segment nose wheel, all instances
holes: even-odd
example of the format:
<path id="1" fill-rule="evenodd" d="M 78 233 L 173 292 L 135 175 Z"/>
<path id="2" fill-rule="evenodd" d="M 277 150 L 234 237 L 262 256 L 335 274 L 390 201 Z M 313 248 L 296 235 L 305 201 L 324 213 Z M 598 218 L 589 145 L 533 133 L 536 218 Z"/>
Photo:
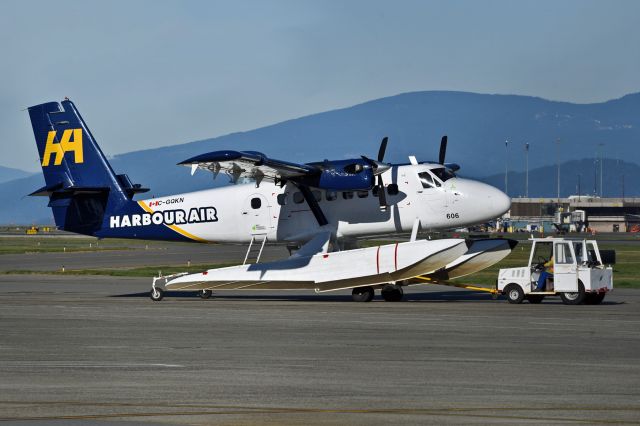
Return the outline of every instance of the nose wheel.
<path id="1" fill-rule="evenodd" d="M 160 301 L 162 300 L 164 296 L 164 292 L 161 288 L 157 287 L 153 287 L 150 292 L 150 298 L 154 301 Z"/>
<path id="2" fill-rule="evenodd" d="M 198 293 L 200 298 L 203 299 L 209 299 L 212 295 L 212 290 L 204 289 Z"/>

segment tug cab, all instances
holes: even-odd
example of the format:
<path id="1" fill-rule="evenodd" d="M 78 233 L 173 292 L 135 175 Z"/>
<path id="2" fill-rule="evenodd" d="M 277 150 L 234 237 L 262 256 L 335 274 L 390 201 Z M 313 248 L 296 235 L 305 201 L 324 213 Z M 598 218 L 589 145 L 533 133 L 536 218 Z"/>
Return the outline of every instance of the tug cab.
<path id="1" fill-rule="evenodd" d="M 505 295 L 510 303 L 519 304 L 525 299 L 532 303 L 540 303 L 547 296 L 560 295 L 564 304 L 573 305 L 584 303 L 589 304 L 598 304 L 602 302 L 607 292 L 613 290 L 612 269 L 611 265 L 615 263 L 615 251 L 609 250 L 600 252 L 596 240 L 556 238 L 531 238 L 532 244 L 528 263 L 526 267 L 500 269 L 497 284 L 497 291 Z"/>

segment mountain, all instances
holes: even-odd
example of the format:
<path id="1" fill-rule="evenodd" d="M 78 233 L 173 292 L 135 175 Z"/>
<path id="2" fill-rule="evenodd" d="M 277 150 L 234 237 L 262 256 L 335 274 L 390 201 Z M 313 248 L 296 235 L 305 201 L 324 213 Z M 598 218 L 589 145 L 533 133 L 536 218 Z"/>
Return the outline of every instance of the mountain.
<path id="1" fill-rule="evenodd" d="M 22 178 L 28 176 L 35 174 L 30 172 L 29 172 L 18 169 L 2 166 L 0 166 L 0 183 L 9 181 Z"/>
<path id="2" fill-rule="evenodd" d="M 602 169 L 602 197 L 624 197 L 638 196 L 640 191 L 637 187 L 640 180 L 640 165 L 615 159 L 603 159 L 601 168 L 599 159 L 591 158 L 560 163 L 560 194 L 562 198 L 571 195 L 600 195 L 601 191 L 600 180 L 600 173 Z M 529 171 L 529 197 L 553 198 L 557 197 L 557 165 L 550 165 L 537 168 Z M 508 172 L 508 192 L 511 197 L 520 197 L 525 195 L 526 177 L 525 172 Z M 505 190 L 505 171 L 480 179 L 502 190 Z"/>
<path id="3" fill-rule="evenodd" d="M 479 94 L 462 92 L 428 91 L 407 93 L 371 101 L 350 107 L 307 116 L 252 130 L 189 143 L 116 155 L 110 160 L 117 173 L 127 173 L 133 181 L 152 188 L 150 195 L 157 196 L 206 188 L 228 182 L 223 175 L 212 183 L 211 174 L 201 171 L 191 178 L 188 167 L 175 166 L 177 162 L 202 153 L 223 149 L 252 150 L 263 152 L 271 157 L 296 162 L 302 162 L 376 155 L 380 140 L 385 135 L 390 137 L 386 160 L 392 162 L 407 162 L 407 155 L 415 155 L 421 160 L 437 159 L 440 136 L 446 134 L 450 137 L 446 160 L 462 164 L 461 174 L 468 176 L 490 176 L 504 171 L 506 155 L 505 139 L 509 140 L 509 166 L 512 171 L 524 170 L 524 142 L 530 143 L 529 164 L 531 169 L 556 163 L 556 154 L 562 162 L 595 155 L 599 143 L 603 145 L 604 157 L 624 158 L 625 162 L 640 162 L 640 93 L 628 95 L 616 100 L 592 104 L 574 104 L 524 96 Z M 44 199 L 27 200 L 20 197 L 42 186 L 42 176 L 35 176 L 0 184 L 0 195 L 6 203 L 0 209 L 0 222 L 32 222 L 49 216 Z M 103 151 L 109 153 L 109 143 L 96 135 Z M 97 118 L 85 117 L 89 126 Z"/>

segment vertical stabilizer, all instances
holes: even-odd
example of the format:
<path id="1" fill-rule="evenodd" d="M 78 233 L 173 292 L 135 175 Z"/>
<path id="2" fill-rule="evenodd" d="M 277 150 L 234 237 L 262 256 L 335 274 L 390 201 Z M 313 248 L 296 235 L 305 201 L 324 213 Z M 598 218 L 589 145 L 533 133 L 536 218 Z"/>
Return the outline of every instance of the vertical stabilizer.
<path id="1" fill-rule="evenodd" d="M 145 191 L 137 185 L 132 185 L 126 175 L 116 175 L 95 140 L 92 134 L 73 103 L 66 98 L 62 103 L 50 102 L 28 108 L 46 185 L 30 195 L 49 195 L 49 206 L 52 208 L 57 227 L 66 230 L 91 235 L 102 226 L 105 213 L 110 210 L 118 210 L 131 201 L 133 193 Z"/>

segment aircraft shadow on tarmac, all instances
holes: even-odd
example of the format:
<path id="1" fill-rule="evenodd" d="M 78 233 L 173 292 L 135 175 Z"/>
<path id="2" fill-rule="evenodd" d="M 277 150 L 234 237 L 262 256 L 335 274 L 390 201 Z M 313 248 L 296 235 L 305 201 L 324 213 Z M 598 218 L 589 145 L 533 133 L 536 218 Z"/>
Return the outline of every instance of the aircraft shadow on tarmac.
<path id="1" fill-rule="evenodd" d="M 350 295 L 340 294 L 317 294 L 310 292 L 307 294 L 259 294 L 253 293 L 241 294 L 225 294 L 226 292 L 215 293 L 206 301 L 225 300 L 270 301 L 322 302 L 327 302 L 331 301 L 338 302 L 349 302 L 353 300 Z M 442 303 L 478 301 L 494 301 L 491 295 L 483 293 L 452 291 L 448 291 L 417 293 L 405 294 L 403 302 L 437 302 Z M 165 293 L 165 298 L 172 299 L 199 299 L 198 292 L 173 292 L 169 291 Z M 149 292 L 141 292 L 139 293 L 133 293 L 113 295 L 108 297 L 121 298 L 149 298 Z M 543 304 L 562 304 L 560 297 L 554 297 L 543 301 Z M 623 304 L 623 302 L 602 301 L 601 305 L 612 305 Z M 506 303 L 506 299 L 501 295 L 495 301 L 501 303 Z M 376 297 L 374 301 L 382 301 L 381 297 Z M 525 300 L 522 305 L 530 305 Z"/>

